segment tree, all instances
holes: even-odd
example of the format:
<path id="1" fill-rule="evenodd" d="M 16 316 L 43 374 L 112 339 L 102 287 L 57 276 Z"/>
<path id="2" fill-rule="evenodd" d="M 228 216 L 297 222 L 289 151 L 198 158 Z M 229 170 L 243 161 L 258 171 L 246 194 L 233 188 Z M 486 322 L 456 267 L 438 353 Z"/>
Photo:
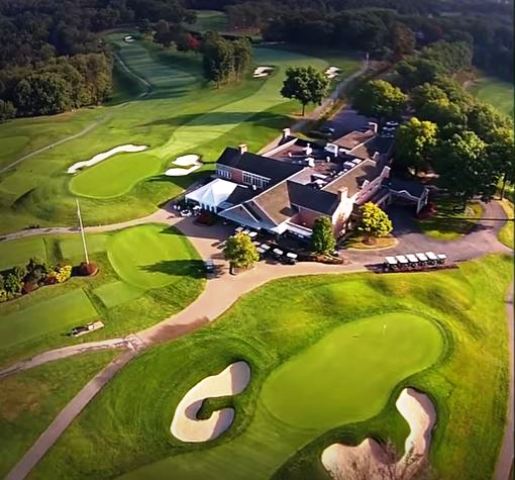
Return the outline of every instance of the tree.
<path id="1" fill-rule="evenodd" d="M 396 138 L 396 149 L 395 160 L 407 168 L 413 168 L 416 173 L 427 166 L 429 155 L 436 144 L 438 128 L 436 124 L 428 121 L 420 121 L 417 117 L 412 117 L 409 121 L 399 127 Z"/>
<path id="2" fill-rule="evenodd" d="M 0 99 L 0 123 L 1 123 L 9 119 L 14 118 L 14 117 L 16 113 L 16 109 L 13 104 L 13 103 L 9 101 L 5 101 Z"/>
<path id="3" fill-rule="evenodd" d="M 298 100 L 302 106 L 302 116 L 304 116 L 306 105 L 310 103 L 321 104 L 323 98 L 327 95 L 329 86 L 329 79 L 322 73 L 311 66 L 306 67 L 289 67 L 286 71 L 286 75 L 281 92 L 282 97 Z"/>
<path id="4" fill-rule="evenodd" d="M 384 119 L 395 118 L 399 118 L 406 106 L 407 97 L 399 88 L 384 80 L 373 80 L 364 85 L 356 94 L 354 100 L 354 106 L 364 115 L 378 118 L 381 123 Z"/>
<path id="5" fill-rule="evenodd" d="M 230 263 L 230 271 L 232 272 L 234 267 L 239 268 L 250 268 L 253 264 L 259 260 L 259 256 L 255 246 L 249 236 L 243 233 L 237 233 L 227 239 L 224 249 L 224 256 Z"/>
<path id="6" fill-rule="evenodd" d="M 492 197 L 496 190 L 499 177 L 499 171 L 496 164 L 490 162 L 486 150 L 486 145 L 474 132 L 464 131 L 452 135 L 444 140 L 440 140 L 436 148 L 435 165 L 440 177 L 440 182 L 442 186 L 463 200 L 463 205 L 476 195 L 480 195 L 487 199 Z"/>
<path id="7" fill-rule="evenodd" d="M 503 200 L 507 182 L 513 184 L 515 179 L 515 153 L 514 134 L 512 129 L 506 128 L 498 128 L 492 134 L 492 142 L 486 148 L 486 154 L 488 158 L 488 162 L 497 170 L 501 178 L 501 187 L 500 196 Z"/>
<path id="8" fill-rule="evenodd" d="M 318 254 L 326 255 L 334 251 L 336 244 L 336 242 L 333 231 L 333 227 L 330 218 L 323 216 L 325 217 L 320 217 L 315 220 L 312 231 L 311 244 L 312 251 Z"/>
<path id="9" fill-rule="evenodd" d="M 391 32 L 392 41 L 392 45 L 393 51 L 397 59 L 402 58 L 404 55 L 411 54 L 414 50 L 416 42 L 415 36 L 412 30 L 407 27 L 403 23 L 397 22 L 394 26 Z"/>
<path id="10" fill-rule="evenodd" d="M 248 69 L 251 64 L 252 60 L 252 48 L 249 40 L 245 38 L 238 39 L 232 43 L 233 53 L 234 70 L 237 78 L 239 81 L 242 76 Z"/>
<path id="11" fill-rule="evenodd" d="M 502 115 L 491 106 L 480 102 L 475 102 L 467 113 L 467 124 L 469 129 L 473 131 L 482 139 L 487 142 L 492 141 L 496 136 L 495 131 L 501 128 L 514 128 L 508 117 Z"/>
<path id="12" fill-rule="evenodd" d="M 422 106 L 417 113 L 420 118 L 435 123 L 440 127 L 451 124 L 454 125 L 467 125 L 466 116 L 462 111 L 459 105 L 452 103 L 447 99 L 439 99 L 437 100 L 430 100 Z"/>
<path id="13" fill-rule="evenodd" d="M 420 111 L 424 106 L 427 103 L 431 101 L 447 101 L 448 97 L 445 91 L 441 88 L 433 84 L 429 83 L 425 83 L 418 86 L 413 89 L 410 94 L 410 102 L 416 112 Z"/>
<path id="14" fill-rule="evenodd" d="M 379 207 L 375 204 L 371 202 L 366 202 L 361 208 L 361 217 L 358 230 L 364 233 L 367 241 L 369 242 L 373 242 L 375 238 L 386 237 L 393 229 L 393 225 L 387 214 Z"/>

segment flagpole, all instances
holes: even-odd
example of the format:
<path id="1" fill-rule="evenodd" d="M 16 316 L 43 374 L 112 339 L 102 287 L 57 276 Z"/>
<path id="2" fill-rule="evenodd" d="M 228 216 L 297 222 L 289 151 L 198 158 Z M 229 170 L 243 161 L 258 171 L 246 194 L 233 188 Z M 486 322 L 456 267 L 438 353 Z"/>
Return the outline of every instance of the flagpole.
<path id="1" fill-rule="evenodd" d="M 81 234 L 84 250 L 86 262 L 89 266 L 89 257 L 88 255 L 86 242 L 84 229 L 82 219 L 79 202 L 78 198 L 76 199 L 77 209 L 77 214 L 79 219 Z"/>

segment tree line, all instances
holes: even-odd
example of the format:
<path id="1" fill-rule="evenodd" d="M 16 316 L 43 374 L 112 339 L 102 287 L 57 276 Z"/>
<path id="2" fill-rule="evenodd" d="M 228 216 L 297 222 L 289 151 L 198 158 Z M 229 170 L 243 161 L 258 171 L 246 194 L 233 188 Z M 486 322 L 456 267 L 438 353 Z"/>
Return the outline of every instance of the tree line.
<path id="1" fill-rule="evenodd" d="M 83 106 L 99 104 L 109 97 L 112 84 L 112 59 L 108 48 L 97 33 L 104 30 L 135 22 L 144 24 L 163 20 L 177 25 L 195 20 L 195 13 L 189 10 L 178 0 L 93 0 L 86 2 L 79 0 L 0 0 L 0 30 L 3 42 L 0 51 L 0 121 L 17 116 L 26 116 L 52 114 Z"/>
<path id="2" fill-rule="evenodd" d="M 398 129 L 396 141 L 395 164 L 397 168 L 410 170 L 415 174 L 421 171 L 435 171 L 439 176 L 439 184 L 458 197 L 462 197 L 464 203 L 475 196 L 480 196 L 487 200 L 493 197 L 500 183 L 502 196 L 506 183 L 514 182 L 514 163 L 515 153 L 513 127 L 513 120 L 499 112 L 492 106 L 479 101 L 468 93 L 450 76 L 463 68 L 468 68 L 471 56 L 466 54 L 463 44 L 434 44 L 417 57 L 407 59 L 398 65 L 393 83 L 382 80 L 374 80 L 362 86 L 355 94 L 353 104 L 362 113 L 378 118 L 381 123 L 388 119 L 399 119 L 408 111 L 411 118 Z"/>

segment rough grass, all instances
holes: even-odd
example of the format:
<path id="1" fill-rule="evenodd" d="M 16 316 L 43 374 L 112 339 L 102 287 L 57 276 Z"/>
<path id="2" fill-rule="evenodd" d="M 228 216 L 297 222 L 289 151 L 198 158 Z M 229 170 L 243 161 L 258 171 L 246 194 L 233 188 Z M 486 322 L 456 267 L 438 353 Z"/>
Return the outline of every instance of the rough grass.
<path id="1" fill-rule="evenodd" d="M 0 476 L 4 477 L 66 404 L 94 375 L 120 352 L 107 351 L 90 354 L 85 354 L 65 360 L 59 361 L 8 377 L 0 380 L 0 448 L 2 452 L 0 459 Z"/>
<path id="2" fill-rule="evenodd" d="M 498 238 L 501 242 L 508 247 L 514 249 L 514 232 L 515 228 L 514 217 L 515 219 L 514 210 L 514 204 L 507 199 L 503 199 L 500 203 L 505 212 L 508 219 L 505 225 L 500 229 Z"/>
<path id="3" fill-rule="evenodd" d="M 96 276 L 86 278 L 74 277 L 63 284 L 43 287 L 32 293 L 15 300 L 0 304 L 0 364 L 6 364 L 50 348 L 124 335 L 152 325 L 181 310 L 196 298 L 203 289 L 204 280 L 200 272 L 198 255 L 187 239 L 176 231 L 165 226 L 149 225 L 116 232 L 86 235 L 91 259 L 99 265 L 100 271 Z M 46 260 L 53 264 L 65 260 L 76 266 L 83 258 L 80 235 L 62 235 L 31 238 L 0 243 L 0 252 L 8 267 L 10 258 L 23 265 L 31 257 L 41 255 L 42 251 L 46 252 Z M 98 319 L 102 320 L 105 326 L 102 330 L 74 339 L 65 335 L 72 327 Z M 110 262 L 106 250 L 115 247 L 115 270 Z M 144 289 L 138 288 L 125 279 L 143 285 Z"/>
<path id="4" fill-rule="evenodd" d="M 417 223 L 422 231 L 430 237 L 440 240 L 454 240 L 470 232 L 481 218 L 483 210 L 480 204 L 476 202 L 469 202 L 464 210 L 462 203 L 450 198 L 439 198 L 436 204 L 437 211 L 435 215 L 427 219 L 421 220 Z"/>
<path id="5" fill-rule="evenodd" d="M 507 369 L 507 340 L 504 295 L 512 276 L 512 258 L 492 256 L 464 264 L 459 269 L 427 273 L 394 274 L 386 276 L 367 274 L 295 278 L 273 282 L 244 297 L 216 322 L 193 334 L 149 351 L 126 367 L 90 405 L 33 473 L 32 478 L 106 478 L 132 471 L 125 478 L 162 478 L 172 471 L 180 479 L 223 478 L 268 478 L 278 465 L 274 451 L 280 451 L 284 464 L 275 477 L 283 479 L 327 479 L 318 459 L 323 447 L 336 440 L 357 443 L 370 434 L 379 439 L 392 438 L 400 449 L 407 433 L 407 426 L 394 407 L 394 402 L 403 386 L 411 385 L 429 393 L 439 413 L 430 459 L 439 478 L 462 478 L 481 480 L 491 477 L 503 431 L 506 401 Z M 324 426 L 328 432 L 294 428 L 279 420 L 264 406 L 260 396 L 269 375 L 298 354 L 302 355 L 323 338 L 343 325 L 353 328 L 357 320 L 372 316 L 400 315 L 401 311 L 440 326 L 446 334 L 447 353 L 435 366 L 404 379 L 394 387 L 387 403 L 373 418 Z M 225 435 L 207 445 L 184 444 L 172 438 L 169 431 L 174 408 L 184 393 L 199 380 L 224 368 L 227 364 L 240 359 L 248 360 L 252 370 L 252 381 L 245 392 L 227 401 L 236 407 L 235 423 Z M 299 377 L 299 402 L 309 395 L 313 403 L 326 401 L 323 394 L 312 391 L 306 380 Z M 342 375 L 357 367 L 342 348 L 340 355 Z M 393 358 L 381 354 L 376 357 L 378 369 Z M 342 389 L 342 403 L 349 391 Z M 363 375 L 362 382 L 367 384 L 369 376 Z"/>

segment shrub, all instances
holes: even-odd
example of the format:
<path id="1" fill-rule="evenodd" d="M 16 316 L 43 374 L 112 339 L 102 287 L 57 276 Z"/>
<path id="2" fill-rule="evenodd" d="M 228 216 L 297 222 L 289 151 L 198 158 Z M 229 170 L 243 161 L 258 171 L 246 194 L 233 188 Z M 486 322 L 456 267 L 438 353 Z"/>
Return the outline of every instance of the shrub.
<path id="1" fill-rule="evenodd" d="M 7 301 L 9 298 L 6 290 L 4 289 L 0 289 L 0 303 Z"/>
<path id="2" fill-rule="evenodd" d="M 89 264 L 85 262 L 82 262 L 78 268 L 78 274 L 81 276 L 88 276 L 95 275 L 98 271 L 98 267 L 95 262 L 90 262 Z"/>
<path id="3" fill-rule="evenodd" d="M 37 283 L 33 282 L 25 282 L 23 285 L 22 289 L 22 293 L 25 294 L 26 294 L 30 293 L 40 287 L 39 286 Z"/>
<path id="4" fill-rule="evenodd" d="M 57 283 L 63 283 L 68 280 L 71 276 L 72 271 L 72 267 L 69 265 L 63 265 L 65 266 L 60 266 L 56 268 L 55 272 L 55 276 Z"/>

